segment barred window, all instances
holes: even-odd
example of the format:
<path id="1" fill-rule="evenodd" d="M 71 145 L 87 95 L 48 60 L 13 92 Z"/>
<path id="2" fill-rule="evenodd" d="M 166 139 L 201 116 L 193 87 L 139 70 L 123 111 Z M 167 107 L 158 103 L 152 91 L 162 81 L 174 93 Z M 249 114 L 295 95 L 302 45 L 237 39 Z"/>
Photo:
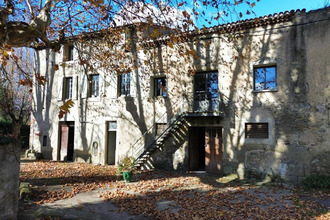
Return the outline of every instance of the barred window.
<path id="1" fill-rule="evenodd" d="M 254 138 L 263 139 L 267 139 L 269 138 L 268 123 L 246 123 L 245 126 L 245 138 Z"/>

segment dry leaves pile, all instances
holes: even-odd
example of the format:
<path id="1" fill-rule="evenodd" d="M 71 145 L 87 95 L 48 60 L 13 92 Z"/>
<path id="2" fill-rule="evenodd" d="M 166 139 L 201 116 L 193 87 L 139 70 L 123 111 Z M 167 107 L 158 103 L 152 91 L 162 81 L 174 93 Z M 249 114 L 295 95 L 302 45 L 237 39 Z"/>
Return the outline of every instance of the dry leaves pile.
<path id="1" fill-rule="evenodd" d="M 22 164 L 21 169 L 21 181 L 30 182 L 34 187 L 34 199 L 37 204 L 52 202 L 59 199 L 69 198 L 83 191 L 88 191 L 103 187 L 110 188 L 100 195 L 105 201 L 110 200 L 119 206 L 121 211 L 125 211 L 131 214 L 141 214 L 157 219 L 330 219 L 329 207 L 325 207 L 319 203 L 329 198 L 329 193 L 323 192 L 312 193 L 299 191 L 291 191 L 283 187 L 274 186 L 270 188 L 258 187 L 252 185 L 226 184 L 221 183 L 221 179 L 214 176 L 204 175 L 200 176 L 176 173 L 154 172 L 142 172 L 135 175 L 135 181 L 131 183 L 125 183 L 116 176 L 116 168 L 112 166 L 94 166 L 90 164 L 74 163 L 41 162 Z M 54 185 L 61 185 L 62 189 L 51 190 Z"/>

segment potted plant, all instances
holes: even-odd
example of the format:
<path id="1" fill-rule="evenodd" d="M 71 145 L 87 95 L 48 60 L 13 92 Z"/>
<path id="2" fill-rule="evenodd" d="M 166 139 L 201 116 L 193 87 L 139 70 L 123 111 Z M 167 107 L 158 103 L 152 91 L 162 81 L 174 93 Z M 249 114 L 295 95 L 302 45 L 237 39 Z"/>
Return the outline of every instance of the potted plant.
<path id="1" fill-rule="evenodd" d="M 118 162 L 118 173 L 121 174 L 121 173 L 123 174 L 123 178 L 125 181 L 126 182 L 131 182 L 131 180 L 133 173 L 136 169 L 136 159 L 134 157 L 130 156 L 127 156 L 123 158 Z"/>

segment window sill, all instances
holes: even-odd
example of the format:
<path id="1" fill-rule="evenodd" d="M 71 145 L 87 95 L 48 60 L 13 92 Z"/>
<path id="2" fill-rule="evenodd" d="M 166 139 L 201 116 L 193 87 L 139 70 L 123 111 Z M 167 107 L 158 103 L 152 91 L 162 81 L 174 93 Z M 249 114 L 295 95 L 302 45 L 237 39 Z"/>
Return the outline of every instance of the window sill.
<path id="1" fill-rule="evenodd" d="M 271 92 L 278 92 L 278 89 L 274 90 L 253 90 L 253 93 L 258 93 Z"/>
<path id="2" fill-rule="evenodd" d="M 165 99 L 169 97 L 167 96 L 154 96 L 151 98 L 156 99 Z"/>
<path id="3" fill-rule="evenodd" d="M 129 101 L 133 100 L 133 97 L 131 96 L 121 95 L 117 98 L 121 100 Z"/>
<path id="4" fill-rule="evenodd" d="M 72 66 L 77 63 L 78 60 L 70 60 L 68 61 L 63 61 L 59 62 L 60 67 L 61 66 L 65 66 L 63 67 L 68 66 L 70 66 L 68 67 Z"/>
<path id="5" fill-rule="evenodd" d="M 93 102 L 99 102 L 101 100 L 99 96 L 95 97 L 88 97 L 88 101 Z"/>

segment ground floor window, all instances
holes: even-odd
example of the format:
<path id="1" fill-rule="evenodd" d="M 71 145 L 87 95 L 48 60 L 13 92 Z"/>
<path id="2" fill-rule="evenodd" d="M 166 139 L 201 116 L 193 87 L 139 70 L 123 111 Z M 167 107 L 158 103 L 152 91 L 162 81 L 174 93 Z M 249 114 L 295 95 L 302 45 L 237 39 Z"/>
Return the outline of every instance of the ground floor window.
<path id="1" fill-rule="evenodd" d="M 267 139 L 269 138 L 268 123 L 245 123 L 245 138 L 254 138 L 263 139 Z"/>

